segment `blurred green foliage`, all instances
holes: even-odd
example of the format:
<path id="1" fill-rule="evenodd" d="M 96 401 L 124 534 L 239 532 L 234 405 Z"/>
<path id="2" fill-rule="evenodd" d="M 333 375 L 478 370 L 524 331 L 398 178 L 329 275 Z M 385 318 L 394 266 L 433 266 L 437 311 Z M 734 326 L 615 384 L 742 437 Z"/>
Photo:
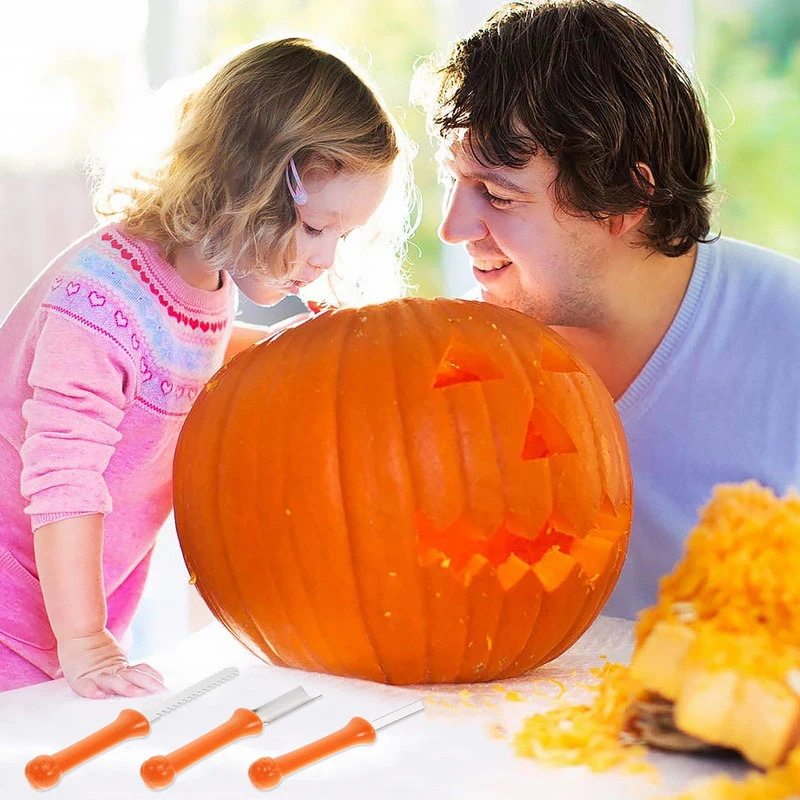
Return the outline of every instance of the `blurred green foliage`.
<path id="1" fill-rule="evenodd" d="M 208 34 L 202 60 L 206 61 L 229 49 L 257 38 L 302 34 L 323 37 L 348 51 L 368 72 L 391 111 L 418 146 L 418 154 L 414 162 L 415 181 L 421 192 L 424 211 L 421 222 L 409 246 L 406 265 L 411 277 L 414 294 L 430 297 L 443 293 L 443 279 L 437 230 L 442 194 L 437 181 L 434 151 L 426 132 L 424 114 L 409 103 L 409 89 L 415 64 L 443 45 L 444 36 L 435 0 L 349 0 L 345 6 L 326 0 L 295 0 L 285 3 L 253 3 L 249 0 L 215 0 L 209 4 Z"/>
<path id="2" fill-rule="evenodd" d="M 747 240 L 800 258 L 800 148 L 797 143 L 800 126 L 800 3 L 796 0 L 753 0 L 733 6 L 714 0 L 696 0 L 696 70 L 707 91 L 709 113 L 717 134 L 717 181 L 721 197 L 717 226 L 724 235 Z"/>

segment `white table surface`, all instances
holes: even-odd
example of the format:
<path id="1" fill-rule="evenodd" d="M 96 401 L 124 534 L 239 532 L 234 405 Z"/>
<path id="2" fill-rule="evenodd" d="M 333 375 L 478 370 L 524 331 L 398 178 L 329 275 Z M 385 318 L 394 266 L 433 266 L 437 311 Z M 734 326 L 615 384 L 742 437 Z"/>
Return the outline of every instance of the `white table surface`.
<path id="1" fill-rule="evenodd" d="M 598 774 L 581 767 L 554 769 L 514 755 L 511 738 L 527 716 L 556 705 L 557 679 L 567 687 L 567 697 L 577 703 L 590 696 L 579 684 L 592 680 L 589 670 L 608 661 L 628 662 L 632 649 L 632 626 L 628 621 L 602 617 L 572 649 L 556 661 L 524 677 L 502 682 L 525 699 L 512 703 L 494 684 L 394 687 L 265 665 L 249 653 L 221 626 L 214 622 L 148 662 L 163 671 L 169 689 L 175 692 L 225 666 L 239 666 L 242 675 L 154 724 L 149 736 L 125 742 L 67 773 L 47 797 L 77 800 L 154 797 L 139 778 L 139 765 L 151 755 L 169 753 L 227 719 L 236 707 L 252 708 L 299 684 L 323 697 L 268 727 L 259 736 L 243 738 L 186 770 L 160 794 L 169 800 L 208 798 L 346 798 L 350 800 L 425 800 L 566 799 L 620 800 L 663 797 L 683 789 L 695 778 L 724 771 L 739 777 L 746 771 L 740 762 L 653 753 L 648 757 L 658 768 L 660 779 L 617 772 Z M 0 694 L 0 800 L 37 797 L 24 776 L 24 766 L 34 755 L 59 751 L 113 720 L 122 708 L 131 707 L 146 711 L 150 698 L 95 701 L 77 698 L 61 680 Z M 246 774 L 250 763 L 263 755 L 278 755 L 339 728 L 355 715 L 372 719 L 420 697 L 426 698 L 426 711 L 379 731 L 375 744 L 353 748 L 292 775 L 268 795 L 253 788 Z M 497 725 L 507 732 L 505 738 L 496 738 Z"/>

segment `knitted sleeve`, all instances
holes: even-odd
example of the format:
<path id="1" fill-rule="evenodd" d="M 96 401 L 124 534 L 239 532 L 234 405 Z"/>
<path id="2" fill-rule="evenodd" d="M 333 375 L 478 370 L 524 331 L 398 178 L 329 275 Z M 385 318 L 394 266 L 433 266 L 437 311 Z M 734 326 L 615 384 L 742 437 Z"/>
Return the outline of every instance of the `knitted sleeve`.
<path id="1" fill-rule="evenodd" d="M 22 411 L 27 427 L 21 454 L 22 459 L 21 492 L 30 503 L 25 510 L 30 516 L 33 529 L 58 519 L 92 513 L 109 513 L 112 503 L 103 475 L 121 435 L 118 430 L 127 405 L 133 401 L 136 388 L 136 370 L 131 355 L 103 328 L 52 310 L 47 311 L 28 378 L 33 395 L 23 403 Z"/>

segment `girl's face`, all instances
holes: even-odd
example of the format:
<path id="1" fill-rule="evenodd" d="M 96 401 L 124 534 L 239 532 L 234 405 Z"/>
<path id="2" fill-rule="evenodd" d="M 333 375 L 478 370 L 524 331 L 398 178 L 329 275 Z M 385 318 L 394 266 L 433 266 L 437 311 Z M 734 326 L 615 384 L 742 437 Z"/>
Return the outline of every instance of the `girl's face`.
<path id="1" fill-rule="evenodd" d="M 309 200 L 304 205 L 296 207 L 298 218 L 296 237 L 296 254 L 292 271 L 283 283 L 277 283 L 254 273 L 234 280 L 241 291 L 251 300 L 260 305 L 273 305 L 289 294 L 296 294 L 302 287 L 318 278 L 333 266 L 338 243 L 352 231 L 364 225 L 376 211 L 388 189 L 391 173 L 389 169 L 367 175 L 342 172 L 335 174 L 319 169 L 311 169 L 301 179 Z"/>

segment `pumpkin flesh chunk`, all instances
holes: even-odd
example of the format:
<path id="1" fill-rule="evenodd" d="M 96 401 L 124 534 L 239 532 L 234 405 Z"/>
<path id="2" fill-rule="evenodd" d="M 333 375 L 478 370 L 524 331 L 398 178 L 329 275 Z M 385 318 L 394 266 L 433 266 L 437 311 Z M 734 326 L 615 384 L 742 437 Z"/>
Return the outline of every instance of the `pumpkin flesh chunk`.
<path id="1" fill-rule="evenodd" d="M 683 678 L 680 696 L 675 705 L 675 722 L 681 730 L 705 741 L 738 750 L 752 763 L 767 770 L 781 763 L 800 739 L 800 697 L 776 682 L 739 674 L 731 670 L 713 671 L 690 667 Z"/>
<path id="2" fill-rule="evenodd" d="M 649 690 L 657 693 L 669 700 L 676 701 L 681 691 L 682 677 L 689 650 L 695 639 L 695 633 L 686 625 L 664 621 L 658 623 L 651 633 L 635 651 L 632 658 L 630 669 L 631 676 Z"/>
<path id="3" fill-rule="evenodd" d="M 708 639 L 700 649 L 697 632 L 689 625 L 661 620 L 635 650 L 630 669 L 631 677 L 648 689 L 674 702 L 675 725 L 686 733 L 709 743 L 738 750 L 753 764 L 768 769 L 782 763 L 790 750 L 800 742 L 800 698 L 787 684 L 769 677 L 750 674 L 732 665 L 716 669 L 708 665 L 703 656 L 703 649 L 708 647 Z"/>

